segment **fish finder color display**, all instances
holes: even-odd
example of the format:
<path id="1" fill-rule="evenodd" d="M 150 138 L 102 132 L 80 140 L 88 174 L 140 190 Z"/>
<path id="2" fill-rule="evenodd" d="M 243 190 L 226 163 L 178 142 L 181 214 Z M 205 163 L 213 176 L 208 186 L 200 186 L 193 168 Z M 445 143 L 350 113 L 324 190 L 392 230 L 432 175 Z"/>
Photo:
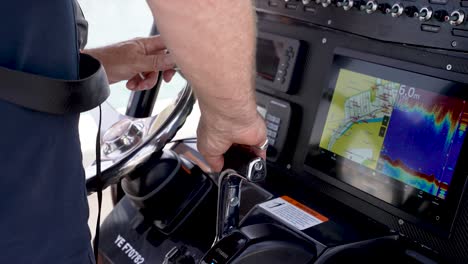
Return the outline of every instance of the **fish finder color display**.
<path id="1" fill-rule="evenodd" d="M 453 176 L 455 167 L 466 132 L 468 117 L 465 100 L 430 92 L 419 87 L 413 87 L 344 69 L 340 69 L 320 143 L 320 147 L 331 152 L 425 192 L 442 199 L 446 198 L 447 191 Z"/>

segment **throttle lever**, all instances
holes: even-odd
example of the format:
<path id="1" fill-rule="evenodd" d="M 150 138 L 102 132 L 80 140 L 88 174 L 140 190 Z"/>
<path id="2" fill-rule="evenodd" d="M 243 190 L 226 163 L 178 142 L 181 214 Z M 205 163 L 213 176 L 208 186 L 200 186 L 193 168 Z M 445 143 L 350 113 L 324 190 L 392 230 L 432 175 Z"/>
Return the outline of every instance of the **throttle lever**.
<path id="1" fill-rule="evenodd" d="M 243 180 L 254 183 L 262 181 L 266 178 L 266 163 L 264 159 L 257 156 L 252 148 L 248 146 L 238 145 L 233 145 L 224 155 L 225 163 L 224 168 L 219 177 L 218 182 L 219 191 L 218 196 L 217 222 L 216 237 L 214 243 L 215 244 L 224 237 L 230 234 L 234 231 L 238 229 L 239 223 L 239 214 L 241 189 L 241 185 Z"/>
<path id="2" fill-rule="evenodd" d="M 263 181 L 266 177 L 266 164 L 264 158 L 258 157 L 252 147 L 243 145 L 233 145 L 224 155 L 224 167 L 223 171 L 230 169 L 235 171 L 242 176 L 248 181 L 253 183 Z"/>

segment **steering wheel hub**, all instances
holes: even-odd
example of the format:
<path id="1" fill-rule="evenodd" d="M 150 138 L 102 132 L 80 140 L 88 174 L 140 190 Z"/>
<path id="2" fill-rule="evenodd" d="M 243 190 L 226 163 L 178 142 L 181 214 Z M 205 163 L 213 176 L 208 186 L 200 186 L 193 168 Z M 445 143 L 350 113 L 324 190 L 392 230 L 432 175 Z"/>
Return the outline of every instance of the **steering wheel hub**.
<path id="1" fill-rule="evenodd" d="M 123 155 L 127 152 L 135 147 L 142 141 L 144 130 L 144 123 L 137 120 L 133 121 L 128 119 L 123 119 L 116 123 L 106 131 L 102 138 L 101 143 L 103 154 L 110 158 L 112 158 Z"/>

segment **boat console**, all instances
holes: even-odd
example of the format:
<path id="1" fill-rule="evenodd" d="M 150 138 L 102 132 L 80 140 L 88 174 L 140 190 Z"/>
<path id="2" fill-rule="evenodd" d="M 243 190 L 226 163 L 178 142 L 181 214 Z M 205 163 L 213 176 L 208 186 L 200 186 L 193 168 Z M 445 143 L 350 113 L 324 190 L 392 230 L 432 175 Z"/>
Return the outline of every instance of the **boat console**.
<path id="1" fill-rule="evenodd" d="M 131 173 L 123 183 L 126 194 L 102 225 L 100 249 L 104 263 L 199 263 L 207 264 L 243 263 L 468 263 L 468 197 L 466 191 L 468 168 L 468 146 L 466 138 L 468 123 L 468 42 L 468 1 L 450 0 L 408 1 L 316 0 L 255 0 L 258 18 L 257 74 L 256 81 L 258 112 L 264 117 L 268 131 L 269 145 L 266 162 L 266 180 L 256 183 L 242 181 L 239 200 L 227 200 L 235 205 L 240 221 L 226 234 L 216 239 L 219 176 L 202 172 L 203 162 L 194 142 L 184 141 L 166 145 L 164 157 L 144 163 L 151 167 L 145 173 L 152 174 L 151 168 L 163 167 L 167 174 L 133 184 Z M 159 184 L 150 191 L 158 199 L 148 207 L 146 193 L 137 198 L 138 187 L 152 185 L 151 180 L 171 180 L 182 182 L 178 184 Z M 191 180 L 185 186 L 183 178 Z"/>

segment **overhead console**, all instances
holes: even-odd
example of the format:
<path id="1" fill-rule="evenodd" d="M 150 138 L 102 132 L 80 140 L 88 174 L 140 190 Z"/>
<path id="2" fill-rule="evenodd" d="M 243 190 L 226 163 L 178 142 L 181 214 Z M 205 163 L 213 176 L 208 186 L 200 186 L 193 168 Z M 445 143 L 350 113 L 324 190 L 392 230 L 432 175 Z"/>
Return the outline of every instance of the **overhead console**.
<path id="1" fill-rule="evenodd" d="M 294 0 L 257 0 L 256 5 L 260 11 L 275 13 L 336 29 L 385 41 L 463 51 L 468 49 L 468 1 L 431 0 L 425 1 L 369 0 L 304 0 L 300 1 Z"/>

